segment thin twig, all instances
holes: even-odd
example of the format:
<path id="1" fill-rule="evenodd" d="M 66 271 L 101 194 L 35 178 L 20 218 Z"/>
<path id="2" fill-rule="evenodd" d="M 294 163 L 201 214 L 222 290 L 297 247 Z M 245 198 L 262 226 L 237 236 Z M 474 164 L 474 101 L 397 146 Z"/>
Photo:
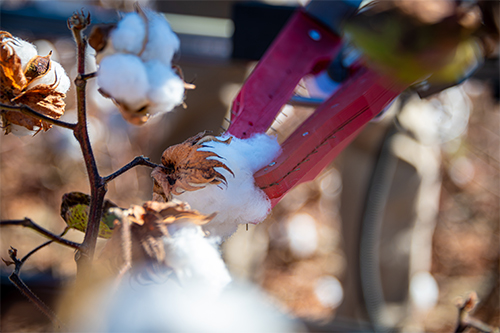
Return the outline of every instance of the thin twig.
<path id="1" fill-rule="evenodd" d="M 148 157 L 141 156 L 137 156 L 132 161 L 115 172 L 105 177 L 103 177 L 104 182 L 107 183 L 113 180 L 122 174 L 131 169 L 137 166 L 142 165 L 154 168 L 160 166 L 156 164 L 151 162 L 150 162 Z"/>
<path id="2" fill-rule="evenodd" d="M 78 250 L 81 248 L 81 244 L 67 240 L 43 228 L 35 223 L 29 218 L 26 218 L 22 220 L 6 220 L 0 221 L 0 227 L 7 226 L 14 226 L 16 225 L 30 228 L 36 231 L 55 242 Z"/>
<path id="3" fill-rule="evenodd" d="M 23 265 L 27 260 L 32 255 L 43 248 L 54 242 L 54 240 L 50 240 L 40 245 L 31 251 L 27 254 L 20 260 Z M 62 233 L 58 236 L 60 238 L 64 236 L 70 229 L 69 227 L 66 227 Z"/>
<path id="4" fill-rule="evenodd" d="M 79 75 L 79 79 L 87 81 L 87 80 L 97 77 L 97 72 L 91 72 L 93 73 L 81 74 Z"/>
<path id="5" fill-rule="evenodd" d="M 500 328 L 490 326 L 475 318 L 471 317 L 470 313 L 474 310 L 478 302 L 477 295 L 475 292 L 472 292 L 462 303 L 458 305 L 459 311 L 458 320 L 458 324 L 455 330 L 455 333 L 460 333 L 464 332 L 467 328 L 472 327 L 482 332 L 489 333 L 500 333 Z"/>
<path id="6" fill-rule="evenodd" d="M 45 243 L 33 250 L 20 260 L 17 257 L 17 249 L 12 247 L 9 251 L 9 255 L 12 261 L 10 262 L 6 261 L 2 259 L 7 265 L 15 264 L 15 268 L 9 277 L 9 280 L 18 288 L 20 292 L 24 295 L 45 315 L 51 320 L 53 324 L 60 328 L 65 325 L 58 319 L 54 312 L 37 296 L 30 290 L 28 286 L 24 283 L 20 277 L 20 270 L 25 261 L 34 253 L 45 246 L 53 241 L 50 241 Z M 60 235 L 63 236 L 66 230 Z"/>
<path id="7" fill-rule="evenodd" d="M 57 126 L 69 129 L 74 130 L 77 124 L 69 123 L 56 119 L 52 118 L 46 115 L 40 113 L 23 104 L 13 106 L 0 103 L 0 110 L 5 111 L 9 111 L 20 112 L 24 114 L 41 120 L 51 124 Z"/>

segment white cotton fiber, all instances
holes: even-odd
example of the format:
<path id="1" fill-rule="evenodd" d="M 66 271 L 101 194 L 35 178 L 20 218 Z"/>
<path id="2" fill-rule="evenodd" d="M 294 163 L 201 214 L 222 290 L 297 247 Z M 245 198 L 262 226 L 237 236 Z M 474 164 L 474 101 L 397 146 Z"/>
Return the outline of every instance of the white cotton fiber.
<path id="1" fill-rule="evenodd" d="M 166 257 L 166 263 L 175 273 L 181 285 L 201 288 L 216 296 L 227 284 L 231 282 L 231 278 L 218 250 L 214 247 L 215 245 L 212 241 L 204 237 L 204 234 L 200 227 L 193 224 L 186 224 L 174 231 L 170 226 L 169 231 L 172 237 L 164 237 L 164 242 Z"/>
<path id="2" fill-rule="evenodd" d="M 153 103 L 149 111 L 153 114 L 155 113 L 171 111 L 174 107 L 181 104 L 184 98 L 184 83 L 180 77 L 176 75 L 172 68 L 157 60 L 152 60 L 145 63 L 150 85 L 150 88 L 148 92 L 148 98 Z"/>
<path id="3" fill-rule="evenodd" d="M 128 108 L 132 110 L 136 110 L 147 104 L 147 92 L 149 88 L 148 78 L 144 64 L 136 55 L 117 53 L 104 58 L 101 62 L 98 73 L 98 84 L 104 91 L 118 101 L 127 104 Z"/>
<path id="4" fill-rule="evenodd" d="M 165 65 L 170 66 L 173 56 L 180 46 L 180 42 L 176 34 L 171 29 L 169 24 L 163 15 L 153 12 L 148 12 L 147 15 L 149 20 L 148 25 L 148 41 L 145 49 L 141 56 L 141 59 L 146 62 L 154 59 L 162 61 Z"/>
<path id="5" fill-rule="evenodd" d="M 34 79 L 27 87 L 28 90 L 38 85 L 44 84 L 53 86 L 52 85 L 56 84 L 55 90 L 61 93 L 66 93 L 70 86 L 71 82 L 64 69 L 60 64 L 56 62 L 51 60 L 50 68 L 49 72 L 44 75 Z"/>
<path id="6" fill-rule="evenodd" d="M 234 176 L 223 168 L 216 168 L 220 173 L 224 175 L 227 181 L 227 186 L 223 184 L 215 185 L 209 185 L 202 189 L 195 191 L 186 191 L 175 198 L 189 203 L 192 208 L 206 214 L 217 213 L 214 219 L 204 226 L 204 230 L 208 231 L 211 237 L 227 238 L 235 232 L 239 224 L 251 223 L 256 224 L 262 222 L 268 214 L 271 207 L 270 202 L 265 193 L 255 185 L 254 173 L 271 162 L 281 152 L 277 139 L 263 134 L 257 134 L 247 139 L 232 138 L 230 145 L 213 141 L 204 144 L 212 148 L 200 148 L 202 149 L 212 151 L 221 157 L 221 161 L 232 170 Z M 229 136 L 225 136 L 218 139 L 225 140 Z"/>
<path id="7" fill-rule="evenodd" d="M 138 55 L 142 49 L 144 40 L 146 33 L 146 24 L 143 18 L 138 13 L 132 12 L 127 14 L 119 21 L 116 29 L 111 32 L 111 39 L 114 49 L 119 52 L 130 53 Z"/>
<path id="8" fill-rule="evenodd" d="M 77 302 L 80 307 L 71 318 L 69 325 L 69 331 L 88 332 L 161 332 L 190 333 L 194 332 L 215 333 L 257 332 L 290 333 L 307 331 L 300 323 L 289 318 L 279 312 L 272 304 L 268 296 L 255 286 L 247 285 L 240 286 L 235 284 L 216 297 L 209 295 L 203 290 L 199 288 L 179 288 L 173 279 L 160 284 L 139 284 L 126 277 L 121 282 L 117 290 L 113 293 L 114 288 L 97 286 L 95 297 L 85 303 Z"/>
<path id="9" fill-rule="evenodd" d="M 9 44 L 14 50 L 19 58 L 20 58 L 23 71 L 25 70 L 27 65 L 32 58 L 38 55 L 37 50 L 34 45 L 30 43 L 19 38 L 12 38 L 9 42 Z"/>
<path id="10" fill-rule="evenodd" d="M 163 112 L 171 111 L 175 107 L 183 103 L 184 97 L 184 81 L 173 71 L 171 62 L 174 54 L 179 50 L 180 42 L 177 36 L 171 29 L 169 24 L 163 15 L 145 9 L 144 15 L 135 12 L 126 14 L 111 33 L 111 46 L 107 47 L 102 55 L 98 55 L 100 66 L 98 73 L 98 83 L 102 90 L 118 102 L 122 111 L 134 113 L 139 111 L 150 116 Z M 146 105 L 148 109 L 143 109 Z"/>

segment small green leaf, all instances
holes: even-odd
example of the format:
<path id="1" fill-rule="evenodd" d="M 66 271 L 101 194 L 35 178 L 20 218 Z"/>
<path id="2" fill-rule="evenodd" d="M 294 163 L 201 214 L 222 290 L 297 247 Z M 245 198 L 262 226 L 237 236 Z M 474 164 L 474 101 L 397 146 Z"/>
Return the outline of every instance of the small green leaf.
<path id="1" fill-rule="evenodd" d="M 78 192 L 71 192 L 63 195 L 61 207 L 61 216 L 69 227 L 76 229 L 82 232 L 85 232 L 87 226 L 90 207 L 90 196 L 84 193 Z M 105 200 L 103 207 L 103 211 L 100 223 L 98 236 L 107 239 L 111 237 L 115 224 L 116 220 L 121 221 L 120 209 L 115 204 L 108 200 Z"/>

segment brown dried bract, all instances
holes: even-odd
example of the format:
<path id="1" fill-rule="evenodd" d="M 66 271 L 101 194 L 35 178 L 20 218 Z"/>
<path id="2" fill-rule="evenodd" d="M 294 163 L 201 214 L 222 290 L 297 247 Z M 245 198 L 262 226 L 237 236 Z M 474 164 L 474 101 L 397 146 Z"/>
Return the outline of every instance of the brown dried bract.
<path id="1" fill-rule="evenodd" d="M 104 50 L 108 44 L 110 32 L 116 27 L 116 24 L 103 24 L 101 25 L 95 25 L 92 29 L 88 41 L 90 46 L 98 53 Z"/>
<path id="2" fill-rule="evenodd" d="M 221 142 L 226 144 L 230 144 L 232 138 L 222 141 L 212 136 L 207 135 L 203 132 L 191 138 L 180 144 L 169 147 L 162 153 L 162 167 L 158 167 L 153 170 L 151 175 L 154 180 L 153 196 L 153 200 L 158 201 L 169 201 L 172 195 L 178 195 L 186 191 L 196 191 L 210 184 L 217 185 L 221 183 L 227 185 L 227 181 L 225 177 L 214 168 L 223 168 L 229 172 L 234 176 L 234 174 L 225 164 L 218 160 L 222 158 L 214 152 L 208 151 L 200 151 L 199 149 L 208 147 L 205 143 L 211 141 Z"/>
<path id="3" fill-rule="evenodd" d="M 203 225 L 209 222 L 216 214 L 204 215 L 192 209 L 187 203 L 176 201 L 165 203 L 150 201 L 140 206 L 134 205 L 129 210 L 124 212 L 124 217 L 122 223 L 115 228 L 113 235 L 104 249 L 101 255 L 100 259 L 105 260 L 115 261 L 119 269 L 123 262 L 117 254 L 128 248 L 131 253 L 132 267 L 144 267 L 151 273 L 164 271 L 166 267 L 165 258 L 166 256 L 162 238 L 170 236 L 168 230 L 167 226 L 177 223 L 192 223 L 196 225 Z M 124 223 L 127 223 L 130 228 L 130 239 L 122 239 Z M 129 243 L 129 246 L 123 246 L 124 243 Z"/>
<path id="4" fill-rule="evenodd" d="M 45 84 L 41 84 L 28 88 L 32 81 L 45 75 L 50 71 L 51 65 L 50 57 L 52 52 L 45 56 L 36 56 L 31 59 L 23 72 L 20 58 L 16 53 L 12 45 L 18 41 L 9 33 L 5 31 L 0 31 L 0 79 L 1 83 L 0 94 L 0 103 L 7 105 L 25 105 L 40 113 L 55 119 L 60 118 L 64 113 L 65 109 L 64 94 L 56 91 L 58 81 L 57 76 L 54 83 L 49 85 Z M 46 131 L 53 126 L 43 121 L 21 113 L 13 111 L 1 112 L 1 117 L 6 135 L 11 131 L 10 124 L 19 125 L 33 131 L 36 126 L 42 130 Z"/>

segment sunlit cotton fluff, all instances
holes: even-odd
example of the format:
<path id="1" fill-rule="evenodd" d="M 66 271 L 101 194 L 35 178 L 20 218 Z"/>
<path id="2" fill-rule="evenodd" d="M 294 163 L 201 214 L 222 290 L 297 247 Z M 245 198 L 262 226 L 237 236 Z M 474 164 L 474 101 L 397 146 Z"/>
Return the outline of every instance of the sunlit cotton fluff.
<path id="1" fill-rule="evenodd" d="M 95 297 L 85 303 L 81 300 L 75 302 L 81 309 L 71 317 L 72 321 L 69 325 L 70 331 L 87 332 L 198 332 L 213 333 L 256 332 L 305 332 L 304 326 L 280 313 L 271 303 L 269 297 L 256 287 L 248 285 L 232 285 L 224 290 L 219 296 L 207 293 L 205 289 L 194 286 L 180 287 L 173 279 L 160 284 L 138 284 L 125 276 L 116 292 L 112 292 L 113 288 L 104 288 L 94 293 Z"/>
<path id="2" fill-rule="evenodd" d="M 201 288 L 212 294 L 218 294 L 231 280 L 229 273 L 213 240 L 206 238 L 204 233 L 200 227 L 190 223 L 184 223 L 180 225 L 173 225 L 168 228 L 171 237 L 164 237 L 163 242 L 164 242 L 166 257 L 166 263 L 174 272 L 181 285 L 185 286 Z"/>
<path id="3" fill-rule="evenodd" d="M 263 134 L 257 134 L 247 139 L 240 139 L 233 137 L 230 144 L 212 141 L 206 143 L 207 148 L 199 148 L 203 150 L 213 151 L 221 157 L 220 161 L 232 170 L 234 176 L 222 168 L 216 168 L 227 179 L 227 186 L 223 184 L 215 185 L 209 185 L 199 190 L 186 192 L 174 197 L 182 201 L 189 203 L 192 208 L 204 214 L 218 213 L 215 218 L 202 228 L 209 232 L 211 237 L 219 237 L 224 240 L 235 232 L 239 224 L 251 223 L 256 224 L 262 222 L 270 212 L 271 204 L 265 193 L 255 185 L 254 173 L 271 162 L 280 153 L 280 147 L 276 138 Z M 230 136 L 221 136 L 219 140 L 225 140 Z"/>
<path id="4" fill-rule="evenodd" d="M 10 44 L 10 45 L 16 53 L 20 59 L 21 61 L 22 70 L 24 71 L 25 70 L 27 65 L 32 58 L 38 55 L 37 51 L 34 45 L 30 43 L 19 38 L 13 38 L 11 43 Z"/>

